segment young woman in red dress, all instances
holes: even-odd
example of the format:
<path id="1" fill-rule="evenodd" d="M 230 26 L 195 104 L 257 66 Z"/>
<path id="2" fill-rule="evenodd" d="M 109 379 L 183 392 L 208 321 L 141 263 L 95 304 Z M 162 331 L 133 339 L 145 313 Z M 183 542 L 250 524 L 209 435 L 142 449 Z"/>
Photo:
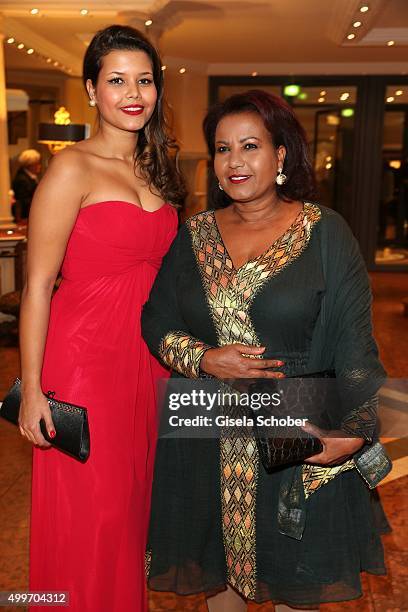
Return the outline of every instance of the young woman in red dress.
<path id="1" fill-rule="evenodd" d="M 30 589 L 36 591 L 68 591 L 72 612 L 143 612 L 147 609 L 144 567 L 144 556 L 150 506 L 150 495 L 156 436 L 154 381 L 167 373 L 149 353 L 140 333 L 140 313 L 162 260 L 176 234 L 177 220 L 175 206 L 184 199 L 183 184 L 168 154 L 175 143 L 168 134 L 163 111 L 163 81 L 160 58 L 148 40 L 138 31 L 128 26 L 112 26 L 96 34 L 85 55 L 83 76 L 91 107 L 96 105 L 99 115 L 99 130 L 95 136 L 56 154 L 36 192 L 29 220 L 28 275 L 22 298 L 21 323 L 22 398 L 19 431 L 34 444 L 33 463 L 30 567 Z M 57 398 L 88 408 L 91 443 L 90 459 L 83 464 L 51 447 L 40 432 L 39 420 L 44 419 L 49 435 L 55 437 L 55 429 L 44 393 L 52 389 Z M 52 291 L 61 266 L 63 279 L 52 300 Z"/>

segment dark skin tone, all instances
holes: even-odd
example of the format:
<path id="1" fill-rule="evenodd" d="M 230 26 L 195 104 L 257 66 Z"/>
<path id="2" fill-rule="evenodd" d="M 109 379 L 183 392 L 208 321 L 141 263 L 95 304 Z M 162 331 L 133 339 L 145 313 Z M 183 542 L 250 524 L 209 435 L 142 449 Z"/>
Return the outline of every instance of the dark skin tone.
<path id="1" fill-rule="evenodd" d="M 230 206 L 216 212 L 216 221 L 225 246 L 236 270 L 260 255 L 292 225 L 303 208 L 303 203 L 298 201 L 284 202 L 277 195 L 275 177 L 283 167 L 286 151 L 283 146 L 277 147 L 258 113 L 244 112 L 226 116 L 218 124 L 215 138 L 216 149 L 214 168 L 221 187 L 234 200 Z M 261 356 L 266 347 L 249 346 L 234 344 L 219 348 L 207 350 L 202 359 L 200 366 L 203 371 L 222 379 L 249 378 L 283 378 L 283 373 L 273 370 L 284 365 L 281 361 L 270 359 L 253 359 L 246 355 Z M 348 438 L 340 431 L 326 432 L 308 423 L 305 430 L 320 438 L 323 445 L 323 452 L 309 458 L 306 462 L 324 465 L 335 465 L 344 461 L 360 449 L 364 443 L 363 438 Z"/>

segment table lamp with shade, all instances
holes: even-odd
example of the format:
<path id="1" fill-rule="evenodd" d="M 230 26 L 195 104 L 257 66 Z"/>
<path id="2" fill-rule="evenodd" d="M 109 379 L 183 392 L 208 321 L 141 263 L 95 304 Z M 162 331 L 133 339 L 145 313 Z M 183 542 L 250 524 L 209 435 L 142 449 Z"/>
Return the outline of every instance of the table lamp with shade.
<path id="1" fill-rule="evenodd" d="M 70 114 L 65 107 L 60 107 L 54 115 L 54 123 L 40 123 L 39 127 L 38 142 L 47 145 L 51 153 L 54 154 L 68 146 L 89 137 L 90 128 L 89 124 L 73 124 L 70 120 Z"/>

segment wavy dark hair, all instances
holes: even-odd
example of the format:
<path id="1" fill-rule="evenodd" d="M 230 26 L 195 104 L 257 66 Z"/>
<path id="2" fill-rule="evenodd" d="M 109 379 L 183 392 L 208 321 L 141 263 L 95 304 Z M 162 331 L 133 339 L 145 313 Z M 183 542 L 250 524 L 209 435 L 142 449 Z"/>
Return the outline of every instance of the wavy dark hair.
<path id="1" fill-rule="evenodd" d="M 185 186 L 183 178 L 177 167 L 177 156 L 179 148 L 175 140 L 171 135 L 164 107 L 163 91 L 164 87 L 162 66 L 160 57 L 156 49 L 142 33 L 133 27 L 122 25 L 112 25 L 96 33 L 86 51 L 83 63 L 83 83 L 90 79 L 95 88 L 102 65 L 103 57 L 115 50 L 144 51 L 150 59 L 152 65 L 153 77 L 157 92 L 157 102 L 153 113 L 148 123 L 140 130 L 135 153 L 135 162 L 150 188 L 156 188 L 164 200 L 175 205 L 182 205 L 186 194 Z"/>
<path id="2" fill-rule="evenodd" d="M 215 140 L 216 128 L 223 117 L 244 112 L 255 112 L 260 115 L 266 128 L 271 136 L 273 144 L 277 148 L 283 145 L 286 149 L 286 155 L 282 172 L 287 176 L 287 181 L 282 185 L 276 185 L 277 196 L 285 201 L 314 199 L 316 192 L 316 186 L 314 172 L 310 161 L 307 141 L 305 132 L 288 103 L 280 97 L 261 90 L 251 90 L 245 93 L 233 95 L 224 101 L 213 106 L 206 115 L 203 124 L 203 129 L 207 144 L 212 160 L 215 156 Z M 213 202 L 216 207 L 228 206 L 233 200 L 224 192 L 215 187 L 212 192 Z"/>

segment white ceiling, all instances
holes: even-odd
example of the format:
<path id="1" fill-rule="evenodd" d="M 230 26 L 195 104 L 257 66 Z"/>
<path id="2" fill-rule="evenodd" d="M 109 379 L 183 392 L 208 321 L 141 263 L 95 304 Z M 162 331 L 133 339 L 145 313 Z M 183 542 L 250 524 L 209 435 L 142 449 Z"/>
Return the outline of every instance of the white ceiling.
<path id="1" fill-rule="evenodd" d="M 12 44 L 5 43 L 6 69 L 43 70 L 56 70 L 79 76 L 86 43 L 97 30 L 113 23 L 129 23 L 149 31 L 144 25 L 145 19 L 152 17 L 153 25 L 150 29 L 160 48 L 166 62 L 170 65 L 182 64 L 203 72 L 221 73 L 228 69 L 235 74 L 278 64 L 336 64 L 352 67 L 352 72 L 408 72 L 408 0 L 239 0 L 137 0 L 133 2 L 107 2 L 96 0 L 82 0 L 38 2 L 8 1 L 0 0 L 0 11 L 4 16 L 2 29 L 7 36 L 13 36 L 17 41 Z M 81 16 L 79 10 L 85 7 L 90 10 L 88 16 Z M 39 15 L 30 16 L 30 8 L 39 8 Z M 358 10 L 364 5 L 369 6 L 369 11 L 362 13 Z M 24 49 L 18 50 L 16 46 L 18 42 L 24 43 Z M 354 21 L 362 21 L 360 28 L 353 27 Z M 346 40 L 349 33 L 355 33 L 354 40 Z M 387 46 L 387 40 L 395 40 L 394 46 Z M 26 50 L 31 47 L 35 52 L 28 56 Z M 45 61 L 49 56 L 51 63 Z"/>

